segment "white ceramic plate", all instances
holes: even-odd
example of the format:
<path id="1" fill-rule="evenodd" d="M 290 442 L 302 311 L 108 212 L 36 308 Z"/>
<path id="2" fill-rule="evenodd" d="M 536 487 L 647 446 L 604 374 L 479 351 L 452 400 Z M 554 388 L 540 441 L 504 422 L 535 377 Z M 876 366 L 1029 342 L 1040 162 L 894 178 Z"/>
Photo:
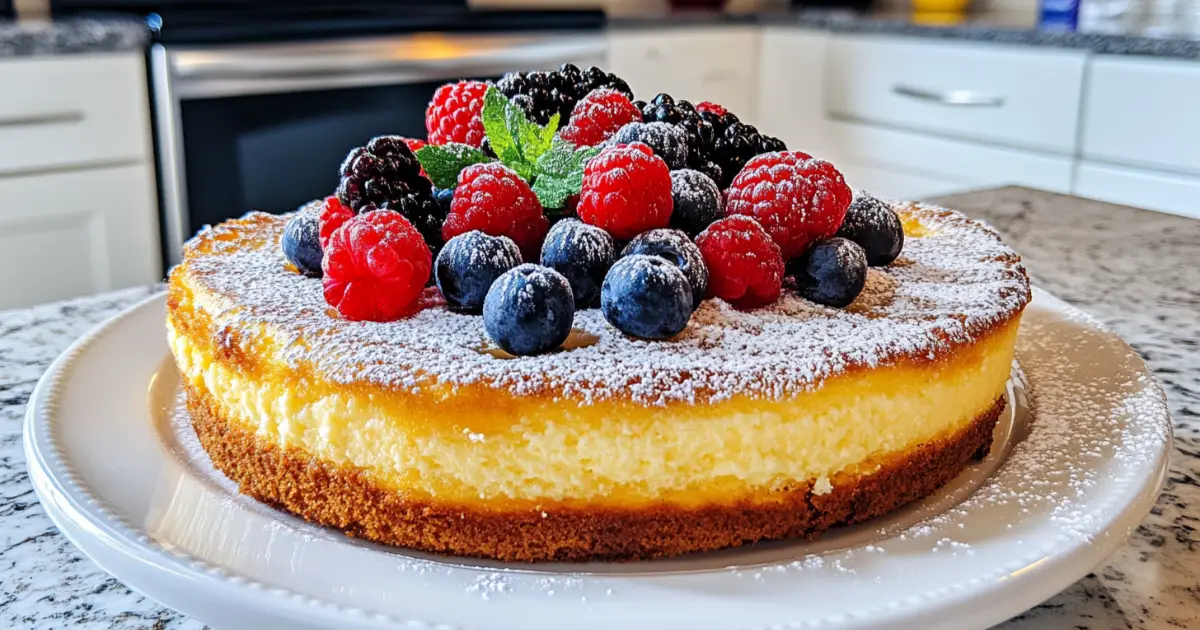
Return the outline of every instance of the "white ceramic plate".
<path id="1" fill-rule="evenodd" d="M 973 466 L 934 497 L 878 521 L 832 532 L 815 542 L 773 543 L 670 560 L 622 564 L 514 565 L 442 558 L 375 546 L 314 526 L 243 497 L 207 462 L 178 403 L 178 380 L 164 339 L 164 295 L 155 296 L 83 337 L 52 365 L 32 396 L 25 427 L 25 445 L 35 490 L 57 525 L 87 556 L 136 590 L 219 629 L 279 628 L 606 629 L 749 630 L 763 628 L 971 629 L 988 627 L 1039 603 L 1086 574 L 1119 546 L 1151 508 L 1164 476 L 1171 442 L 1171 423 L 1161 390 L 1129 346 L 1092 319 L 1040 290 L 1023 318 L 1008 412 L 1002 418 L 990 458 Z"/>

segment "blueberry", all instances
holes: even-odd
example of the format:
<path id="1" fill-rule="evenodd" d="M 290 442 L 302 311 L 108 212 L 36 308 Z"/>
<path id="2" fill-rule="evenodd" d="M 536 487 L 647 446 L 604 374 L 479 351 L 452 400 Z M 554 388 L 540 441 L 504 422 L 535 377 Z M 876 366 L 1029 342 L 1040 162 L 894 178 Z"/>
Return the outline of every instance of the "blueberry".
<path id="1" fill-rule="evenodd" d="M 518 246 L 508 237 L 487 235 L 477 229 L 457 236 L 448 241 L 438 254 L 434 266 L 434 276 L 438 287 L 452 309 L 473 313 L 479 313 L 484 305 L 485 299 L 494 281 L 507 271 L 522 263 Z"/>
<path id="2" fill-rule="evenodd" d="M 533 264 L 526 263 L 509 270 L 499 277 L 488 292 L 483 309 L 484 327 L 490 338 L 502 349 L 512 355 L 531 355 L 549 351 L 561 346 L 571 331 L 575 312 L 573 296 L 569 283 L 565 277 L 552 269 Z"/>
<path id="3" fill-rule="evenodd" d="M 803 255 L 789 262 L 789 272 L 794 275 L 801 295 L 811 301 L 825 305 L 840 308 L 851 304 L 864 287 L 867 273 L 867 260 L 863 248 L 846 238 L 835 237 L 816 242 Z"/>
<path id="4" fill-rule="evenodd" d="M 896 213 L 889 205 L 870 195 L 858 192 L 848 209 L 843 224 L 835 235 L 855 242 L 864 250 L 868 264 L 872 266 L 881 266 L 889 264 L 898 257 L 903 247 L 904 237 L 902 225 Z"/>
<path id="5" fill-rule="evenodd" d="M 444 217 L 449 213 L 454 193 L 454 188 L 445 189 L 434 187 L 433 194 L 440 213 Z"/>
<path id="6" fill-rule="evenodd" d="M 696 236 L 712 223 L 723 217 L 723 205 L 721 193 L 715 181 L 703 173 L 689 169 L 671 171 L 672 187 L 672 195 L 674 207 L 671 217 L 671 226 L 682 230 L 691 236 Z"/>
<path id="7" fill-rule="evenodd" d="M 322 249 L 319 238 L 319 216 L 313 212 L 302 211 L 297 213 L 286 225 L 281 240 L 282 249 L 286 259 L 300 271 L 305 276 L 316 278 L 322 277 Z"/>
<path id="8" fill-rule="evenodd" d="M 687 137 L 683 129 L 676 125 L 660 122 L 640 123 L 636 122 L 624 125 L 614 135 L 609 142 L 613 144 L 628 144 L 634 142 L 641 142 L 648 145 L 654 153 L 663 159 L 671 169 L 680 169 L 686 165 L 688 154 Z"/>
<path id="9" fill-rule="evenodd" d="M 709 274 L 699 249 L 686 233 L 680 230 L 670 229 L 655 229 L 640 234 L 629 242 L 621 253 L 622 257 L 637 255 L 646 255 L 657 256 L 666 260 L 680 269 L 688 280 L 692 293 L 692 305 L 693 309 L 699 306 L 707 291 Z"/>
<path id="10" fill-rule="evenodd" d="M 609 323 L 628 335 L 645 339 L 667 339 L 679 333 L 686 327 L 692 312 L 692 288 L 683 272 L 676 266 L 657 256 L 639 254 L 621 258 L 610 269 L 603 283 L 601 298 L 602 313 Z"/>
<path id="11" fill-rule="evenodd" d="M 615 245 L 610 235 L 602 229 L 583 223 L 576 219 L 566 219 L 556 222 L 545 237 L 541 252 L 541 264 L 557 271 L 568 279 L 575 299 L 575 309 L 593 307 L 600 295 L 600 286 L 615 257 Z"/>

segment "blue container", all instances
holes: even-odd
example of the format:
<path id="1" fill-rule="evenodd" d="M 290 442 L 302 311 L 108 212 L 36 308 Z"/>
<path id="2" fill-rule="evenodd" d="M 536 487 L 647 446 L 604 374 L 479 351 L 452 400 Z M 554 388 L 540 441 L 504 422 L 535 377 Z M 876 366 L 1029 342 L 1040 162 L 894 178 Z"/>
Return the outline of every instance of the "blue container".
<path id="1" fill-rule="evenodd" d="M 1080 0 L 1041 0 L 1039 29 L 1050 31 L 1077 31 L 1079 12 Z"/>

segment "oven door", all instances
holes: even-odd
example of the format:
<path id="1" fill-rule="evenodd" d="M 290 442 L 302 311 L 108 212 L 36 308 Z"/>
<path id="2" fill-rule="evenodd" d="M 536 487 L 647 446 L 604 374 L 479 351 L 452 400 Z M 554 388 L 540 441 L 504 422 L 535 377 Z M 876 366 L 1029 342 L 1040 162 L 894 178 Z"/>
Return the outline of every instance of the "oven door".
<path id="1" fill-rule="evenodd" d="M 601 32 L 504 36 L 423 34 L 398 37 L 327 42 L 182 49 L 157 45 L 151 50 L 166 264 L 180 261 L 182 243 L 203 227 L 256 210 L 276 213 L 290 211 L 307 202 L 328 195 L 336 188 L 338 166 L 348 151 L 377 135 L 392 134 L 424 138 L 424 110 L 435 89 L 444 82 L 467 78 L 492 79 L 512 70 L 552 69 L 565 62 L 603 66 L 607 49 Z"/>

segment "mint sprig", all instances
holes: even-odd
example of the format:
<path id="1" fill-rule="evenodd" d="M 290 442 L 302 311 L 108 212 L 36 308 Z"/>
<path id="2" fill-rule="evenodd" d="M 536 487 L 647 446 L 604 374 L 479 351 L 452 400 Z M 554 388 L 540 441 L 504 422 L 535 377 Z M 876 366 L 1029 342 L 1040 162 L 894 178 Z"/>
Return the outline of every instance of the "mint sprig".
<path id="1" fill-rule="evenodd" d="M 416 151 L 416 156 L 432 182 L 437 186 L 444 189 L 453 188 L 457 185 L 457 179 L 460 172 L 467 167 L 474 164 L 486 162 L 492 159 L 481 150 L 465 144 L 452 143 L 444 145 L 427 145 Z"/>
<path id="2" fill-rule="evenodd" d="M 552 116 L 547 125 L 541 126 L 528 119 L 522 109 L 513 103 L 494 87 L 489 87 L 485 95 L 482 119 L 485 132 L 492 149 L 503 164 L 511 168 L 526 181 L 533 181 L 538 158 L 549 150 L 559 123 L 558 113 Z"/>
<path id="3" fill-rule="evenodd" d="M 570 143 L 559 139 L 554 141 L 550 149 L 539 158 L 535 166 L 535 179 L 532 187 L 544 209 L 555 210 L 564 208 L 567 199 L 571 196 L 580 193 L 585 163 L 601 151 L 599 147 L 576 148 Z"/>

